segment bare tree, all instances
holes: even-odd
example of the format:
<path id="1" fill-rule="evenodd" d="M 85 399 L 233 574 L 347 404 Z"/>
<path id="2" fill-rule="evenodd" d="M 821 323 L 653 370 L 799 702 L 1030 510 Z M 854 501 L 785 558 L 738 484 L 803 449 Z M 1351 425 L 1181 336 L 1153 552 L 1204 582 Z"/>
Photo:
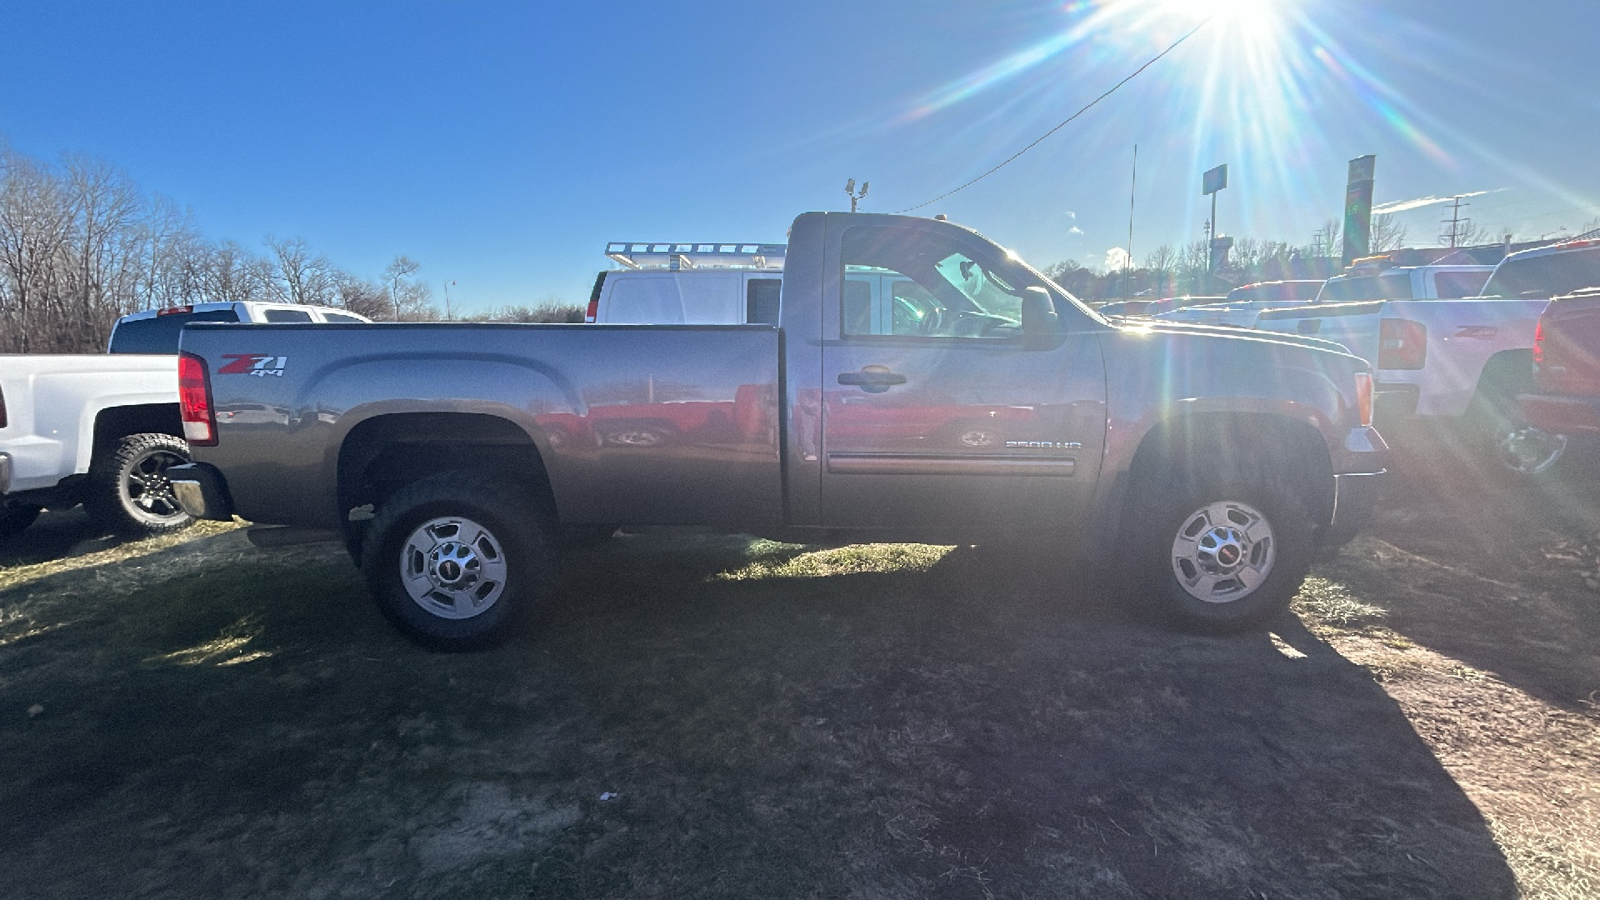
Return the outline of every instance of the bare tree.
<path id="1" fill-rule="evenodd" d="M 33 334 L 41 306 L 47 305 L 55 284 L 54 264 L 64 255 L 70 229 L 71 212 L 58 182 L 44 166 L 7 148 L 0 148 L 0 263 L 5 279 L 0 286 L 0 350 L 26 353 L 36 349 Z"/>
<path id="2" fill-rule="evenodd" d="M 1342 227 L 1336 219 L 1329 219 L 1313 234 L 1311 242 L 1304 249 L 1305 255 L 1314 257 L 1338 259 L 1342 257 L 1343 247 Z"/>
<path id="3" fill-rule="evenodd" d="M 286 302 L 298 304 L 327 305 L 332 303 L 338 292 L 333 267 L 325 257 L 312 252 L 302 238 L 279 240 L 269 236 L 265 242 L 271 250 L 277 266 L 277 286 Z"/>
<path id="4" fill-rule="evenodd" d="M 382 320 L 393 310 L 388 294 L 382 285 L 369 281 L 364 281 L 346 272 L 336 272 L 335 277 L 337 285 L 338 305 L 351 312 L 375 320 Z"/>
<path id="5" fill-rule="evenodd" d="M 1372 252 L 1379 253 L 1404 247 L 1407 239 L 1407 227 L 1396 222 L 1393 215 L 1388 213 L 1376 213 L 1371 216 L 1369 246 Z"/>
<path id="6" fill-rule="evenodd" d="M 1171 286 L 1178 263 L 1178 252 L 1169 244 L 1162 244 L 1148 254 L 1144 262 L 1144 267 L 1154 274 L 1156 281 L 1155 289 L 1157 293 L 1166 294 Z"/>
<path id="7" fill-rule="evenodd" d="M 424 282 L 409 278 L 420 269 L 421 264 L 404 255 L 399 255 L 385 268 L 384 277 L 388 284 L 396 321 L 431 321 L 439 319 L 439 312 L 431 306 L 432 289 Z"/>

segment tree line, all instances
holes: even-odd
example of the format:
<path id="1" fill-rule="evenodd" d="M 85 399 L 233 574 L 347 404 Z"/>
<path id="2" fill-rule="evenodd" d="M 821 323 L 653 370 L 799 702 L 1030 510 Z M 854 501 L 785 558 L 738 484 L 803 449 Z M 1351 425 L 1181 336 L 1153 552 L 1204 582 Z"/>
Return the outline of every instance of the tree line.
<path id="1" fill-rule="evenodd" d="M 258 249 L 230 240 L 212 241 L 199 232 L 189 211 L 167 199 L 142 190 L 127 174 L 99 158 L 69 154 L 53 165 L 22 154 L 0 140 L 0 353 L 77 353 L 102 351 L 116 318 L 138 310 L 212 302 L 267 301 L 339 307 L 378 321 L 428 321 L 442 318 L 429 286 L 417 277 L 421 264 L 400 254 L 377 277 L 363 277 L 338 267 L 300 238 L 266 238 Z M 581 321 L 582 309 L 548 303 L 540 307 L 507 306 L 473 316 L 480 321 Z"/>

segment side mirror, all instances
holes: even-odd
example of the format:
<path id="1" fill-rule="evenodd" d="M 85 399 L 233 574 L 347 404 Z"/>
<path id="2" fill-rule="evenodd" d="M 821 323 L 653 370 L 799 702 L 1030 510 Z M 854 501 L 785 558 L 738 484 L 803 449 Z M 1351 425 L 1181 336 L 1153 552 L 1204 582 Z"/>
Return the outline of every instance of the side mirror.
<path id="1" fill-rule="evenodd" d="M 1028 287 L 1022 297 L 1021 312 L 1021 328 L 1024 339 L 1024 346 L 1029 349 L 1045 348 L 1053 344 L 1053 339 L 1059 334 L 1059 318 L 1052 297 L 1043 287 Z"/>

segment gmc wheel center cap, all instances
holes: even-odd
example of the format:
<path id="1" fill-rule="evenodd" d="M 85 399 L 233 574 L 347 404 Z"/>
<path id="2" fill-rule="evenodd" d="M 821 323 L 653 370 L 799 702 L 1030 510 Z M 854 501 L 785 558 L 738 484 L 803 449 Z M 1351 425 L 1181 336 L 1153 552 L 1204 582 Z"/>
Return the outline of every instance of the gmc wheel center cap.
<path id="1" fill-rule="evenodd" d="M 455 542 L 446 542 L 435 548 L 429 555 L 429 570 L 433 579 L 440 587 L 453 590 L 462 590 L 470 587 L 476 582 L 479 562 L 470 546 Z"/>
<path id="2" fill-rule="evenodd" d="M 1211 557 L 1218 569 L 1224 572 L 1237 568 L 1247 557 L 1246 542 L 1242 534 L 1233 528 L 1215 528 L 1202 543 L 1202 547 L 1209 551 Z"/>

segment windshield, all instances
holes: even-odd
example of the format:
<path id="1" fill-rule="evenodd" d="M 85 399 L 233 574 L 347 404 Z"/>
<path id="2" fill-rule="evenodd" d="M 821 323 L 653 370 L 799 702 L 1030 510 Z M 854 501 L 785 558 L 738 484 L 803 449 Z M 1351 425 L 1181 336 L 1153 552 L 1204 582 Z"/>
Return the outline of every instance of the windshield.
<path id="1" fill-rule="evenodd" d="M 1329 280 L 1318 295 L 1318 303 L 1408 299 L 1412 297 L 1410 276 L 1408 272 L 1398 272 L 1379 275 L 1339 276 Z"/>
<path id="2" fill-rule="evenodd" d="M 1507 260 L 1497 268 L 1483 290 L 1483 296 L 1546 298 L 1572 293 L 1587 287 L 1600 287 L 1600 246 L 1590 249 L 1561 252 Z"/>

